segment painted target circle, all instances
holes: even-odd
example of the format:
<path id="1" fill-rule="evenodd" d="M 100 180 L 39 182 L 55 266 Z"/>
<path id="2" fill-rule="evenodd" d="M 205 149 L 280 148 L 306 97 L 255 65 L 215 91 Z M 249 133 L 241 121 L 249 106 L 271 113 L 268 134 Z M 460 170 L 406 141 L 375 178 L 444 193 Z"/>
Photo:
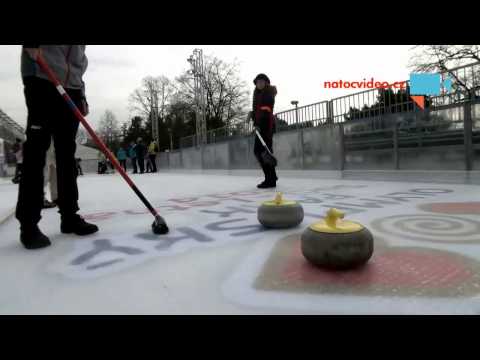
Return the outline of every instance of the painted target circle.
<path id="1" fill-rule="evenodd" d="M 480 242 L 480 222 L 469 219 L 443 215 L 411 214 L 413 215 L 396 215 L 374 220 L 371 224 L 374 229 L 384 233 L 413 240 L 441 243 L 465 243 Z"/>

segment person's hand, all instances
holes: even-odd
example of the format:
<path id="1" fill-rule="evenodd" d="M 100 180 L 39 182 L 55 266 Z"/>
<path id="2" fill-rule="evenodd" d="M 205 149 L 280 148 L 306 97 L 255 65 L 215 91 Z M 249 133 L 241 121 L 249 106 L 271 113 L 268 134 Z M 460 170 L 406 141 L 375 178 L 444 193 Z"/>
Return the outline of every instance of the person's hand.
<path id="1" fill-rule="evenodd" d="M 87 99 L 82 99 L 81 102 L 80 112 L 81 112 L 83 116 L 87 116 L 89 113 L 89 106 L 86 100 Z"/>
<path id="2" fill-rule="evenodd" d="M 32 59 L 36 61 L 39 55 L 40 53 L 41 55 L 41 49 L 39 48 L 24 48 L 24 49 L 29 55 Z"/>

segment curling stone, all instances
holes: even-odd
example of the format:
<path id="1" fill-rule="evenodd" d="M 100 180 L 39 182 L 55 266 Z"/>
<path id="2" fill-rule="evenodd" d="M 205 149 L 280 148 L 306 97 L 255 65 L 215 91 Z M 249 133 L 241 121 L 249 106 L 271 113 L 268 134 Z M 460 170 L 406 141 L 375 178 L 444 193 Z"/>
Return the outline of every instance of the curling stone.
<path id="1" fill-rule="evenodd" d="M 277 193 L 275 199 L 272 201 L 266 201 L 258 208 L 257 215 L 259 222 L 264 226 L 270 228 L 288 228 L 297 226 L 303 221 L 304 213 L 303 208 L 299 202 L 295 201 L 290 201 L 284 200 L 281 193 Z"/>
<path id="2" fill-rule="evenodd" d="M 352 221 L 340 220 L 344 218 L 344 213 L 334 208 L 328 211 L 325 218 L 313 224 L 306 229 L 302 235 L 301 240 L 301 249 L 304 256 L 307 260 L 317 266 L 334 269 L 346 269 L 358 267 L 366 263 L 371 257 L 373 253 L 373 237 L 370 231 L 360 224 Z"/>

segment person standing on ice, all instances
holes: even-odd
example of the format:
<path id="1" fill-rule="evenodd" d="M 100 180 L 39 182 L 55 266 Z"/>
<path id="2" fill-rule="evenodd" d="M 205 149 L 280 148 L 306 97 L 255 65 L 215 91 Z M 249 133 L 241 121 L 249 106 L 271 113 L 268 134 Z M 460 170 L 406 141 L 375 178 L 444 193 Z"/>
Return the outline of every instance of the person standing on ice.
<path id="1" fill-rule="evenodd" d="M 138 173 L 136 157 L 136 146 L 135 142 L 132 142 L 128 150 L 128 156 L 131 160 L 132 163 L 133 173 L 134 174 Z"/>
<path id="2" fill-rule="evenodd" d="M 258 129 L 260 134 L 271 152 L 273 152 L 274 117 L 273 112 L 277 90 L 275 86 L 270 85 L 270 79 L 264 74 L 260 74 L 254 79 L 255 89 L 253 95 L 253 100 L 251 116 L 254 122 L 254 126 Z M 265 175 L 265 180 L 256 187 L 261 188 L 274 188 L 278 179 L 274 166 L 269 165 L 264 162 L 261 155 L 265 150 L 262 144 L 257 136 L 255 136 L 254 153 Z"/>
<path id="3" fill-rule="evenodd" d="M 156 155 L 158 148 L 156 142 L 153 140 L 152 140 L 148 148 L 148 155 L 151 166 L 151 170 L 154 174 L 155 173 L 157 172 L 156 161 Z"/>
<path id="4" fill-rule="evenodd" d="M 147 154 L 145 156 L 146 172 L 147 173 L 153 172 L 152 171 L 152 167 L 148 153 L 147 151 Z"/>
<path id="5" fill-rule="evenodd" d="M 117 152 L 117 158 L 121 166 L 124 168 L 125 172 L 127 171 L 126 163 L 127 157 L 127 153 L 122 145 Z"/>
<path id="6" fill-rule="evenodd" d="M 56 150 L 58 204 L 61 221 L 60 229 L 62 233 L 73 233 L 77 235 L 88 235 L 98 231 L 98 227 L 85 221 L 77 212 L 79 211 L 78 200 L 79 196 L 77 183 L 75 159 L 76 144 L 75 140 L 79 122 L 64 99 L 58 94 L 57 90 L 35 61 L 40 54 L 61 82 L 66 91 L 85 117 L 89 113 L 85 93 L 85 85 L 82 78 L 87 68 L 88 62 L 85 52 L 86 45 L 23 45 L 21 57 L 21 73 L 24 86 L 24 93 L 28 112 L 26 132 L 26 140 L 24 144 L 23 173 L 20 183 L 15 217 L 20 221 L 20 240 L 26 249 L 39 249 L 51 245 L 49 238 L 40 231 L 38 224 L 40 220 L 44 194 L 43 190 L 44 186 L 43 172 L 46 160 L 46 154 L 52 139 Z"/>
<path id="7" fill-rule="evenodd" d="M 142 138 L 137 138 L 137 143 L 135 149 L 136 157 L 140 171 L 140 174 L 144 174 L 145 170 L 145 166 L 146 148 L 143 142 Z"/>
<path id="8" fill-rule="evenodd" d="M 82 158 L 81 160 L 81 158 L 77 158 L 75 159 L 76 163 L 77 177 L 78 175 L 82 176 L 84 175 L 83 172 L 81 165 Z"/>

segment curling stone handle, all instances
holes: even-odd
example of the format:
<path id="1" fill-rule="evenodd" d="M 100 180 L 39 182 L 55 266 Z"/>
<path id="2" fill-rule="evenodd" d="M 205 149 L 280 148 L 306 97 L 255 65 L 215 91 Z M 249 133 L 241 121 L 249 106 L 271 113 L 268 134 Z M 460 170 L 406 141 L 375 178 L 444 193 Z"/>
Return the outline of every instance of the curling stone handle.
<path id="1" fill-rule="evenodd" d="M 343 219 L 345 215 L 345 213 L 337 209 L 333 208 L 332 208 L 327 212 L 327 216 L 325 218 L 325 222 L 327 225 L 328 226 L 332 228 L 336 228 L 337 223 L 338 219 Z"/>
<path id="2" fill-rule="evenodd" d="M 277 192 L 275 199 L 275 203 L 278 205 L 280 205 L 281 204 L 283 200 L 282 198 L 283 194 L 281 192 Z"/>

